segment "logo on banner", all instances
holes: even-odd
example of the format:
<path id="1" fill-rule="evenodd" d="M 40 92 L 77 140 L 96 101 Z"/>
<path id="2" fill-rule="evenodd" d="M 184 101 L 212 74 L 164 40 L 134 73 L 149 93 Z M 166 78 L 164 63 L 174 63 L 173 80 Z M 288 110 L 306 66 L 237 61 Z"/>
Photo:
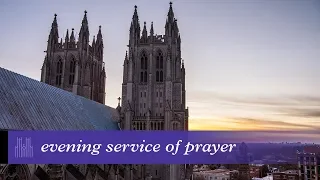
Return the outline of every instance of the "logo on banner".
<path id="1" fill-rule="evenodd" d="M 24 137 L 26 138 L 20 137 L 18 137 L 17 140 L 17 145 L 15 147 L 15 157 L 18 158 L 32 158 L 33 156 L 33 147 L 31 142 L 31 138 L 29 137 L 30 138 Z"/>

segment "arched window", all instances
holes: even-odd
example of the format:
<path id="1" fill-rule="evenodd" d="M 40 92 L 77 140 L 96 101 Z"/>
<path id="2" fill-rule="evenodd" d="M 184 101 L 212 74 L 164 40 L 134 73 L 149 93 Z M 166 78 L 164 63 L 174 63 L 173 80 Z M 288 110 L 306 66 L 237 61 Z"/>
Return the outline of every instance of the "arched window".
<path id="1" fill-rule="evenodd" d="M 147 70 L 148 64 L 147 62 L 148 60 L 147 56 L 145 52 L 142 52 L 141 57 L 141 69 L 143 70 Z"/>
<path id="2" fill-rule="evenodd" d="M 160 77 L 159 79 L 160 75 L 159 71 L 156 71 L 156 82 L 159 82 L 160 81 Z"/>
<path id="3" fill-rule="evenodd" d="M 57 72 L 55 73 L 60 74 L 62 73 L 62 64 L 63 66 L 61 58 L 57 63 L 57 69 L 56 67 Z"/>
<path id="4" fill-rule="evenodd" d="M 159 49 L 156 59 L 156 68 L 159 69 L 163 69 L 163 55 L 161 51 Z"/>
<path id="5" fill-rule="evenodd" d="M 144 74 L 144 82 L 147 82 L 147 71 L 145 71 Z"/>
<path id="6" fill-rule="evenodd" d="M 146 83 L 148 78 L 147 77 L 148 61 L 148 59 L 146 53 L 143 51 L 141 55 L 141 69 L 140 80 L 141 84 L 142 82 Z"/>
<path id="7" fill-rule="evenodd" d="M 161 51 L 159 49 L 156 59 L 156 70 L 157 68 L 156 75 L 156 82 L 163 82 L 164 77 L 163 76 L 163 70 L 164 64 L 163 55 Z"/>
<path id="8" fill-rule="evenodd" d="M 140 74 L 140 82 L 143 82 L 144 78 L 143 75 L 144 77 L 144 73 L 142 71 Z"/>
<path id="9" fill-rule="evenodd" d="M 69 83 L 71 85 L 73 85 L 75 77 L 75 75 L 76 63 L 74 58 L 72 58 L 72 60 L 70 62 L 70 68 Z"/>
<path id="10" fill-rule="evenodd" d="M 160 59 L 160 69 L 163 69 L 163 56 L 161 54 Z"/>
<path id="11" fill-rule="evenodd" d="M 160 82 L 163 82 L 163 71 L 160 71 Z"/>
<path id="12" fill-rule="evenodd" d="M 160 67 L 160 61 L 158 56 L 157 55 L 156 64 L 156 68 L 159 69 Z"/>
<path id="13" fill-rule="evenodd" d="M 63 66 L 61 58 L 57 63 L 56 70 L 56 85 L 59 86 L 63 83 L 61 82 L 62 80 L 62 70 Z"/>

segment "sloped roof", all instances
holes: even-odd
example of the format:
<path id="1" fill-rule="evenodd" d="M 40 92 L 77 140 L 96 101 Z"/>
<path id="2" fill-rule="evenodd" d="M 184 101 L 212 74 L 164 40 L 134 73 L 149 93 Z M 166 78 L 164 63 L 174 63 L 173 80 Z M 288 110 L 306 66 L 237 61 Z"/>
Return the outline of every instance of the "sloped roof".
<path id="1" fill-rule="evenodd" d="M 15 73 L 0 67 L 0 129 L 13 130 L 119 130 L 118 123 L 117 123 L 119 116 L 116 109 L 104 105 L 69 92 L 49 85 L 29 78 Z"/>

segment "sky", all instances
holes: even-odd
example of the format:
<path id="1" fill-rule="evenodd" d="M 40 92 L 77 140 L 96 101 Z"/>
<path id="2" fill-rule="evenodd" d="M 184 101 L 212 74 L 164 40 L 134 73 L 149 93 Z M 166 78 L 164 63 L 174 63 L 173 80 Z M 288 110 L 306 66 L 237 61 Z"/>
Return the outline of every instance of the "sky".
<path id="1" fill-rule="evenodd" d="M 182 56 L 185 62 L 186 74 L 187 105 L 189 109 L 189 124 L 191 130 L 295 130 L 320 131 L 320 20 L 320 1 L 314 0 L 178 0 L 172 1 L 175 15 L 178 21 L 182 42 Z M 153 20 L 155 33 L 163 35 L 166 17 L 169 7 L 169 1 L 163 0 L 126 0 L 108 1 L 60 0 L 52 1 L 32 0 L 28 1 L 20 0 L 1 0 L 0 5 L 0 66 L 31 78 L 40 80 L 40 70 L 44 59 L 48 36 L 55 12 L 57 16 L 60 37 L 64 39 L 67 29 L 75 28 L 75 34 L 79 32 L 85 9 L 87 11 L 91 39 L 98 31 L 101 24 L 104 43 L 104 60 L 106 64 L 107 79 L 106 84 L 106 104 L 113 107 L 117 106 L 117 99 L 121 94 L 122 72 L 124 58 L 129 36 L 129 28 L 135 5 L 137 5 L 141 26 L 145 20 L 148 28 Z"/>

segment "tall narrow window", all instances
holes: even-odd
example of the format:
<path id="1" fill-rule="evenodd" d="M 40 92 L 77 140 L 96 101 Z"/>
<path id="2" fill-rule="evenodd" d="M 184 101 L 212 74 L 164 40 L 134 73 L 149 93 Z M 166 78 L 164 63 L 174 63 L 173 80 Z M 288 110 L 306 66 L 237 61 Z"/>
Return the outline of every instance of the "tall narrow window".
<path id="1" fill-rule="evenodd" d="M 158 53 L 156 59 L 156 82 L 163 82 L 163 70 L 164 64 L 163 66 L 164 62 L 163 59 L 163 55 L 161 51 L 158 51 Z"/>
<path id="2" fill-rule="evenodd" d="M 63 66 L 61 58 L 57 63 L 57 70 L 56 68 L 57 72 L 55 73 L 59 74 L 62 74 L 62 64 Z"/>
<path id="3" fill-rule="evenodd" d="M 160 82 L 163 82 L 163 71 L 160 71 Z"/>
<path id="4" fill-rule="evenodd" d="M 145 71 L 144 74 L 144 82 L 147 82 L 147 71 Z"/>
<path id="5" fill-rule="evenodd" d="M 63 83 L 61 82 L 62 80 L 62 70 L 63 66 L 61 58 L 57 63 L 56 72 L 56 85 L 59 86 Z"/>
<path id="6" fill-rule="evenodd" d="M 144 73 L 142 71 L 140 74 L 140 82 L 143 82 L 144 80 Z"/>
<path id="7" fill-rule="evenodd" d="M 141 73 L 140 82 L 142 82 L 146 83 L 147 81 L 147 74 L 148 64 L 148 60 L 147 56 L 145 52 L 142 52 L 141 57 L 141 62 L 140 60 L 141 66 Z"/>
<path id="8" fill-rule="evenodd" d="M 159 71 L 156 71 L 156 82 L 159 82 L 160 78 L 158 77 L 160 76 Z"/>
<path id="9" fill-rule="evenodd" d="M 70 62 L 70 71 L 69 80 L 69 84 L 72 85 L 74 83 L 75 75 L 76 61 L 75 63 L 74 57 Z"/>
<path id="10" fill-rule="evenodd" d="M 161 53 L 160 60 L 160 69 L 163 69 L 163 57 Z"/>

